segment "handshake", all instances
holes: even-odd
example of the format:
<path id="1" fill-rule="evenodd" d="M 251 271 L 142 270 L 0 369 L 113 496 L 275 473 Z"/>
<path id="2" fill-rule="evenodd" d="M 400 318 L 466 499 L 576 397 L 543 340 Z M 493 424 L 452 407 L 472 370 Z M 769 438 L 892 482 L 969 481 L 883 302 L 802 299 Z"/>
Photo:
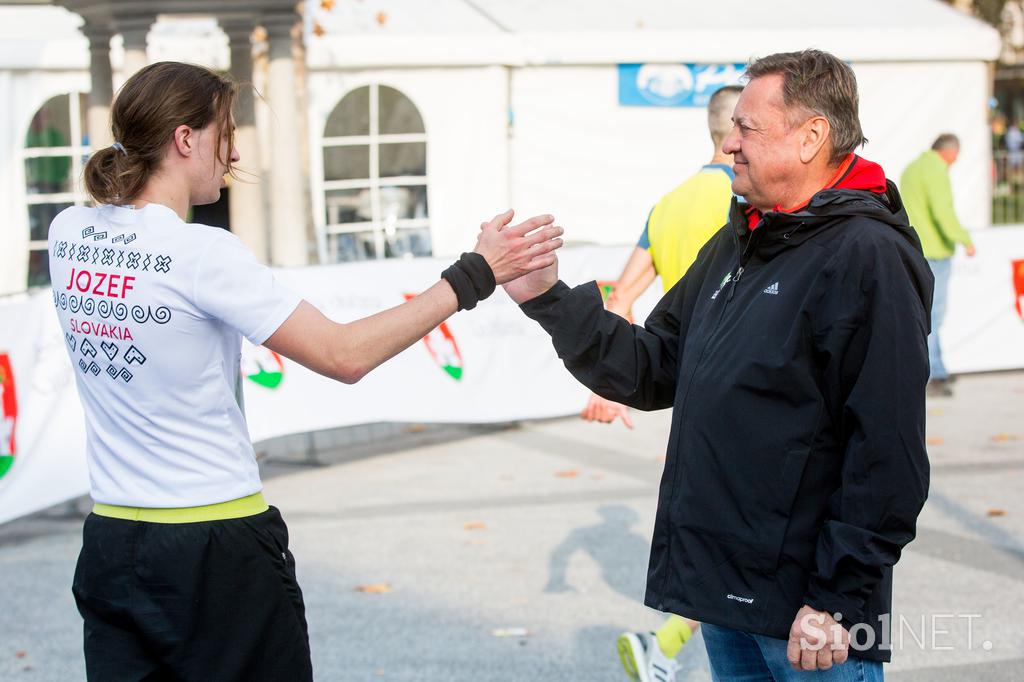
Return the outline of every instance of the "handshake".
<path id="1" fill-rule="evenodd" d="M 536 216 L 514 226 L 509 226 L 514 214 L 511 209 L 481 224 L 481 230 L 474 252 L 484 258 L 490 266 L 496 284 L 501 284 L 514 303 L 521 304 L 546 292 L 558 282 L 557 256 L 554 252 L 563 245 L 563 228 L 553 225 L 554 218 L 550 215 Z M 619 417 L 627 428 L 632 429 L 633 423 L 627 407 L 593 394 L 580 415 L 586 421 L 610 423 Z M 481 295 L 467 297 L 459 293 L 460 286 L 447 273 L 458 265 L 446 272 L 445 278 L 452 282 L 460 301 L 460 309 L 475 306 L 476 300 L 490 293 L 489 289 L 482 287 L 476 289 Z M 469 305 L 463 301 L 467 298 L 471 299 Z"/>
<path id="2" fill-rule="evenodd" d="M 553 225 L 554 218 L 550 215 L 536 216 L 514 226 L 509 226 L 514 214 L 511 209 L 481 224 L 481 230 L 474 252 L 484 258 L 492 270 L 496 284 L 501 284 L 515 303 L 521 304 L 546 292 L 558 282 L 557 256 L 554 252 L 563 245 L 563 228 Z M 583 420 L 610 423 L 619 417 L 628 429 L 634 426 L 627 407 L 593 394 L 581 414 Z M 472 307 L 476 301 L 468 305 L 463 302 L 464 296 L 460 295 L 460 308 Z M 453 281 L 453 286 L 459 294 L 459 288 Z"/>
<path id="3" fill-rule="evenodd" d="M 474 252 L 484 259 L 493 274 L 493 283 L 502 285 L 514 302 L 520 304 L 544 293 L 557 283 L 558 277 L 556 250 L 563 245 L 563 228 L 554 224 L 554 217 L 550 215 L 535 216 L 515 225 L 510 225 L 515 212 L 511 209 L 481 224 Z M 469 266 L 460 268 L 461 262 L 446 271 L 445 277 L 452 285 L 460 299 L 460 308 L 472 307 L 464 304 L 459 281 L 463 275 L 456 273 L 448 274 L 451 270 L 459 268 L 472 280 L 479 279 Z M 478 291 L 482 289 L 473 282 Z"/>

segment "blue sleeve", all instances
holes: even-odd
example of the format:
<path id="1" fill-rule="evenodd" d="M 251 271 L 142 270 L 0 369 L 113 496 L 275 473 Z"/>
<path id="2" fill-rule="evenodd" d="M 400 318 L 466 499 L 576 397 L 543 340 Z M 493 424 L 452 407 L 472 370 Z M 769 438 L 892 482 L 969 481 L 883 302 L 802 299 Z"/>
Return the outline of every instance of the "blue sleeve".
<path id="1" fill-rule="evenodd" d="M 637 247 L 647 250 L 650 250 L 650 240 L 648 228 L 649 228 L 650 217 L 653 212 L 653 208 L 652 208 L 639 240 L 637 243 Z"/>

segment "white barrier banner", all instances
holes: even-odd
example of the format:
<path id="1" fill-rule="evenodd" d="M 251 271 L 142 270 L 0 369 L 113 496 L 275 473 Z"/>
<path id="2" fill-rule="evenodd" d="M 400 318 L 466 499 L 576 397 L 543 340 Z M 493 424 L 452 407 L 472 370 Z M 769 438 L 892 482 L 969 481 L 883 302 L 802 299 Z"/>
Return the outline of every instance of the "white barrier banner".
<path id="1" fill-rule="evenodd" d="M 993 227 L 972 232 L 977 254 L 972 258 L 966 257 L 961 249 L 953 260 L 945 323 L 940 330 L 944 364 L 951 373 L 963 373 L 1024 368 L 1024 227 Z"/>
<path id="2" fill-rule="evenodd" d="M 74 378 L 54 309 L 51 294 L 47 291 L 0 307 L 0 389 L 2 393 L 3 416 L 0 422 L 0 523 L 87 493 L 88 481 L 84 450 L 85 437 L 83 416 L 74 383 Z"/>
<path id="3" fill-rule="evenodd" d="M 439 422 L 496 422 L 565 415 L 581 409 L 588 393 L 565 372 L 545 333 L 500 291 L 473 310 L 460 313 L 352 387 L 327 379 L 261 347 L 243 345 L 244 403 L 253 441 L 286 434 L 380 421 Z M 86 493 L 88 481 L 84 457 L 84 425 L 73 376 L 49 290 L 0 307 L 0 369 L 4 370 L 5 433 L 10 432 L 0 464 L 0 523 Z M 351 321 L 397 305 L 435 283 L 450 258 L 382 261 L 281 270 L 278 277 L 336 321 Z M 631 249 L 622 247 L 588 247 L 564 250 L 560 265 L 563 277 L 572 282 L 616 278 Z M 638 302 L 637 314 L 645 314 L 659 298 L 654 289 Z"/>
<path id="4" fill-rule="evenodd" d="M 546 334 L 500 291 L 473 310 L 457 314 L 426 337 L 351 387 L 329 380 L 262 348 L 243 345 L 244 401 L 251 435 L 254 441 L 281 435 L 378 421 L 435 422 L 496 422 L 567 415 L 581 410 L 588 393 L 563 369 Z M 89 487 L 84 457 L 84 426 L 73 375 L 48 291 L 0 306 L 0 373 L 4 421 L 0 422 L 0 523 L 86 493 Z M 955 372 L 1024 368 L 1024 228 L 995 228 L 974 233 L 979 255 L 973 259 L 958 258 L 954 263 L 947 320 L 942 330 L 948 368 Z M 450 260 L 416 259 L 280 270 L 279 277 L 336 321 L 351 321 L 396 305 L 433 284 Z M 617 276 L 633 247 L 564 248 L 560 257 L 561 277 L 571 285 L 594 279 L 608 283 Z M 659 298 L 660 288 L 655 285 L 638 303 L 634 312 L 641 321 Z"/>
<path id="5" fill-rule="evenodd" d="M 326 379 L 270 352 L 247 344 L 243 351 L 246 414 L 251 434 L 255 441 L 279 435 L 343 425 L 386 421 L 461 422 L 485 423 L 565 415 L 581 409 L 588 393 L 563 368 L 542 328 L 527 317 L 500 291 L 473 310 L 458 313 L 421 341 L 365 377 L 356 385 L 348 386 Z M 398 304 L 433 284 L 450 260 L 422 259 L 375 262 L 280 271 L 279 277 L 333 319 L 341 321 L 363 318 Z M 618 276 L 630 250 L 620 247 L 589 247 L 564 250 L 560 263 L 560 274 L 566 281 L 611 280 Z M 645 315 L 657 300 L 659 292 L 654 287 L 636 308 Z"/>

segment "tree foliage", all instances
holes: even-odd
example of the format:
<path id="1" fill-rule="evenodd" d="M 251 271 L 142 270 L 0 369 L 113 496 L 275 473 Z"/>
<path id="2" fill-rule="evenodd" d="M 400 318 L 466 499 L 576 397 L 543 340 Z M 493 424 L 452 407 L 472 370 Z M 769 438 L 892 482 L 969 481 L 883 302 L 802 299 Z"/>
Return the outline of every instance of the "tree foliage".
<path id="1" fill-rule="evenodd" d="M 997 28 L 1001 28 L 1003 10 L 1008 0 L 973 0 L 972 4 L 974 14 L 988 23 Z M 961 4 L 955 2 L 955 0 L 943 0 L 949 4 Z"/>

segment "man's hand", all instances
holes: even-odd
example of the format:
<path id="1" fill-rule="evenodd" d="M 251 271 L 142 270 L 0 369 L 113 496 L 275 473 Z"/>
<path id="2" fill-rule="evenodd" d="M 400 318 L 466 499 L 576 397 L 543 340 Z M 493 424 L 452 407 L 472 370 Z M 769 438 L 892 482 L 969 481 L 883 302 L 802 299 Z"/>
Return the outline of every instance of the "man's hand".
<path id="1" fill-rule="evenodd" d="M 830 669 L 833 665 L 845 663 L 848 658 L 849 634 L 828 612 L 820 612 L 805 604 L 797 613 L 790 631 L 787 649 L 787 658 L 794 669 L 809 671 Z"/>
<path id="2" fill-rule="evenodd" d="M 589 401 L 579 416 L 586 421 L 596 421 L 602 423 L 612 423 L 618 416 L 627 428 L 632 429 L 633 425 L 629 412 L 629 408 L 624 405 L 605 399 L 595 394 L 591 394 Z"/>
<path id="3" fill-rule="evenodd" d="M 976 250 L 974 244 L 970 244 L 965 247 L 966 255 L 973 258 L 976 254 Z"/>
<path id="4" fill-rule="evenodd" d="M 531 247 L 535 249 L 547 249 L 541 255 L 532 261 L 532 265 L 543 264 L 533 268 L 524 275 L 502 281 L 496 277 L 496 281 L 504 286 L 505 291 L 516 304 L 521 304 L 546 292 L 558 282 L 558 270 L 557 255 L 552 252 L 563 244 L 563 240 L 556 237 L 564 232 L 560 227 L 544 227 L 533 234 L 539 234 L 547 230 L 557 230 L 548 241 Z M 481 223 L 481 238 L 494 224 L 499 224 L 498 229 L 506 232 L 521 229 L 533 221 L 547 219 L 526 231 L 550 224 L 554 219 L 550 216 L 538 216 L 512 228 L 503 228 L 511 219 L 511 211 L 497 216 L 490 223 Z M 552 243 L 558 243 L 548 249 L 546 245 Z"/>
<path id="5" fill-rule="evenodd" d="M 490 221 L 482 224 L 474 251 L 484 257 L 491 268 L 497 284 L 502 284 L 528 273 L 551 267 L 558 261 L 553 251 L 562 246 L 562 228 L 553 225 L 553 215 L 536 216 L 514 226 L 508 227 L 515 212 L 510 210 L 496 216 Z"/>
<path id="6" fill-rule="evenodd" d="M 550 254 L 553 259 L 551 264 L 516 279 L 507 282 L 503 285 L 506 292 L 516 304 L 522 304 L 550 290 L 558 282 L 558 271 L 557 256 Z"/>

